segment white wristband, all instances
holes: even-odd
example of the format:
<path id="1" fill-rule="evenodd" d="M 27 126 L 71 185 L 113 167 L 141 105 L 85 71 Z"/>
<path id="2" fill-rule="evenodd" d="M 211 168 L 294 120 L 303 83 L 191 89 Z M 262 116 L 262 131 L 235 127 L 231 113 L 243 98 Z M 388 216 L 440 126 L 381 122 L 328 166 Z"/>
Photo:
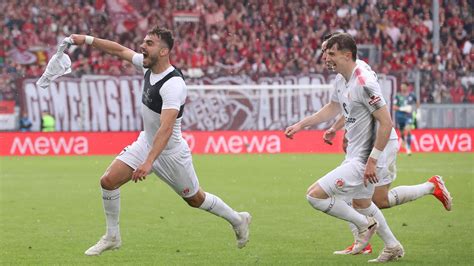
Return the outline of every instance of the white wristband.
<path id="1" fill-rule="evenodd" d="M 382 152 L 383 151 L 381 151 L 374 147 L 371 152 L 369 156 L 370 157 L 376 160 L 378 160 L 378 159 L 380 156 Z"/>
<path id="2" fill-rule="evenodd" d="M 86 35 L 85 38 L 85 43 L 89 45 L 91 45 L 93 43 L 94 37 L 92 36 Z"/>

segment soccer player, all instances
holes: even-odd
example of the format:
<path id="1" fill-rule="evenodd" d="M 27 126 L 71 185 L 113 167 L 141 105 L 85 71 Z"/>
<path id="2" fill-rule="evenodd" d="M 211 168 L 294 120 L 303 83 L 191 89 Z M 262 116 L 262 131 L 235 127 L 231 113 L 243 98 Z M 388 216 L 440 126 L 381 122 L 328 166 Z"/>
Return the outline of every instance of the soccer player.
<path id="1" fill-rule="evenodd" d="M 413 123 L 413 116 L 417 103 L 416 97 L 414 93 L 409 91 L 409 86 L 405 83 L 401 83 L 401 92 L 396 94 L 394 103 L 393 108 L 395 111 L 395 115 L 396 125 L 400 132 L 403 144 L 405 147 L 407 155 L 411 155 L 411 131 Z"/>
<path id="2" fill-rule="evenodd" d="M 399 186 L 390 190 L 390 185 L 396 178 L 396 158 L 398 151 L 398 147 L 393 149 L 385 148 L 377 163 L 377 169 L 380 170 L 387 166 L 391 169 L 385 177 L 379 178 L 379 180 L 375 185 L 375 190 L 371 200 L 381 209 L 389 208 L 409 202 L 430 194 L 436 197 L 443 205 L 446 210 L 451 211 L 452 199 L 441 176 L 436 175 L 429 178 L 427 182 L 421 184 L 410 186 Z M 323 134 L 323 141 L 331 145 L 337 131 L 343 128 L 345 119 L 343 115 Z M 354 244 L 343 250 L 333 252 L 339 255 L 351 254 L 352 249 Z M 361 60 L 357 59 L 356 64 L 361 67 L 366 68 L 368 71 L 373 72 L 368 64 Z M 327 35 L 322 45 L 323 54 L 326 51 L 327 39 L 337 33 Z M 371 244 L 369 244 L 360 254 L 367 254 L 372 252 Z M 350 224 L 351 229 L 355 239 L 357 235 L 357 229 L 354 224 Z M 347 140 L 344 136 L 343 150 L 346 151 Z M 392 134 L 390 139 L 396 139 L 396 134 Z M 331 66 L 327 65 L 328 69 L 331 70 Z M 352 201 L 347 203 L 352 206 Z"/>
<path id="3" fill-rule="evenodd" d="M 397 148 L 397 141 L 390 138 L 391 134 L 395 134 L 388 109 L 384 100 L 376 77 L 366 69 L 356 65 L 357 47 L 355 41 L 349 34 L 342 33 L 331 37 L 327 42 L 327 50 L 324 56 L 327 65 L 340 74 L 335 79 L 335 90 L 329 103 L 316 113 L 303 119 L 285 130 L 285 135 L 291 139 L 298 132 L 303 129 L 329 120 L 342 112 L 345 118 L 346 137 L 348 141 L 346 157 L 341 165 L 321 178 L 308 188 L 307 197 L 310 204 L 316 209 L 338 218 L 351 222 L 357 227 L 357 236 L 351 254 L 358 254 L 366 247 L 378 224 L 378 233 L 384 242 L 385 247 L 378 258 L 371 261 L 380 262 L 395 260 L 404 256 L 403 247 L 395 237 L 388 226 L 382 213 L 371 200 L 375 185 L 381 172 L 377 170 L 377 161 L 386 147 Z M 345 201 L 352 201 L 354 209 L 349 206 Z M 391 171 L 387 166 L 384 171 Z"/>
<path id="4" fill-rule="evenodd" d="M 131 180 L 135 182 L 142 181 L 152 171 L 166 183 L 192 207 L 202 209 L 225 219 L 232 225 L 236 235 L 238 248 L 243 248 L 249 240 L 249 226 L 251 219 L 249 212 L 236 212 L 218 197 L 203 190 L 200 186 L 192 163 L 191 152 L 181 133 L 181 124 L 187 91 L 185 82 L 181 72 L 170 64 L 170 55 L 174 42 L 174 37 L 169 30 L 157 27 L 148 32 L 140 47 L 140 54 L 115 42 L 86 35 L 70 35 L 75 45 L 87 44 L 132 63 L 138 68 L 142 69 L 144 73 L 142 104 L 142 112 L 144 128 L 135 142 L 125 148 L 112 162 L 101 178 L 102 197 L 106 220 L 106 233 L 99 241 L 84 253 L 89 256 L 98 255 L 107 250 L 118 249 L 121 245 L 119 226 L 120 200 L 120 187 Z"/>

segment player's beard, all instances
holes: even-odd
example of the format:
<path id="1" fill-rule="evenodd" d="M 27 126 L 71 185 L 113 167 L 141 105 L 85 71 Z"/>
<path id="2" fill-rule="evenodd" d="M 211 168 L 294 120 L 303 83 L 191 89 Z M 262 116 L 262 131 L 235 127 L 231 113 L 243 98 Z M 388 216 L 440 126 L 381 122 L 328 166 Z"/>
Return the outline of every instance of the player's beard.
<path id="1" fill-rule="evenodd" d="M 143 67 L 146 68 L 151 68 L 157 64 L 158 62 L 158 56 L 154 56 L 148 55 L 144 58 L 143 63 Z"/>

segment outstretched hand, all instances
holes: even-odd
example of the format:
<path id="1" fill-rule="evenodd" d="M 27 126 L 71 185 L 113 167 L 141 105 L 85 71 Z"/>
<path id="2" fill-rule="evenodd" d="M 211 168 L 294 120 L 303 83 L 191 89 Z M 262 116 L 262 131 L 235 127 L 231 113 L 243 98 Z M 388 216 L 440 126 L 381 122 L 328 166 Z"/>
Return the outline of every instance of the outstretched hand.
<path id="1" fill-rule="evenodd" d="M 295 134 L 301 130 L 301 126 L 297 125 L 299 124 L 294 124 L 294 125 L 287 127 L 284 134 L 285 134 L 286 137 L 290 139 L 293 139 L 294 134 Z"/>

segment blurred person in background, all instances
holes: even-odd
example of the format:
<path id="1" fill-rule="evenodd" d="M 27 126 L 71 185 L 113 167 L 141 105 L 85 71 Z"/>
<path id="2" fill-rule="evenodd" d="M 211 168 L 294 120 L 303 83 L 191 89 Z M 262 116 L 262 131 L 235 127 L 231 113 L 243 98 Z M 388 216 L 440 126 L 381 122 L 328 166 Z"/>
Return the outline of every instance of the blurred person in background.
<path id="1" fill-rule="evenodd" d="M 42 113 L 41 122 L 41 131 L 44 132 L 54 132 L 55 130 L 55 126 L 56 122 L 54 117 L 47 111 L 43 111 Z"/>
<path id="2" fill-rule="evenodd" d="M 27 112 L 25 111 L 22 112 L 22 117 L 20 119 L 19 124 L 19 128 L 21 132 L 27 132 L 31 131 L 32 123 L 28 116 Z"/>
<path id="3" fill-rule="evenodd" d="M 393 104 L 393 108 L 395 112 L 396 127 L 400 130 L 401 140 L 402 138 L 402 143 L 405 147 L 407 155 L 411 155 L 411 145 L 412 137 L 411 132 L 413 125 L 413 118 L 416 111 L 417 104 L 417 100 L 415 95 L 412 91 L 411 93 L 408 84 L 404 83 L 401 86 L 401 91 L 396 94 L 395 99 Z"/>

